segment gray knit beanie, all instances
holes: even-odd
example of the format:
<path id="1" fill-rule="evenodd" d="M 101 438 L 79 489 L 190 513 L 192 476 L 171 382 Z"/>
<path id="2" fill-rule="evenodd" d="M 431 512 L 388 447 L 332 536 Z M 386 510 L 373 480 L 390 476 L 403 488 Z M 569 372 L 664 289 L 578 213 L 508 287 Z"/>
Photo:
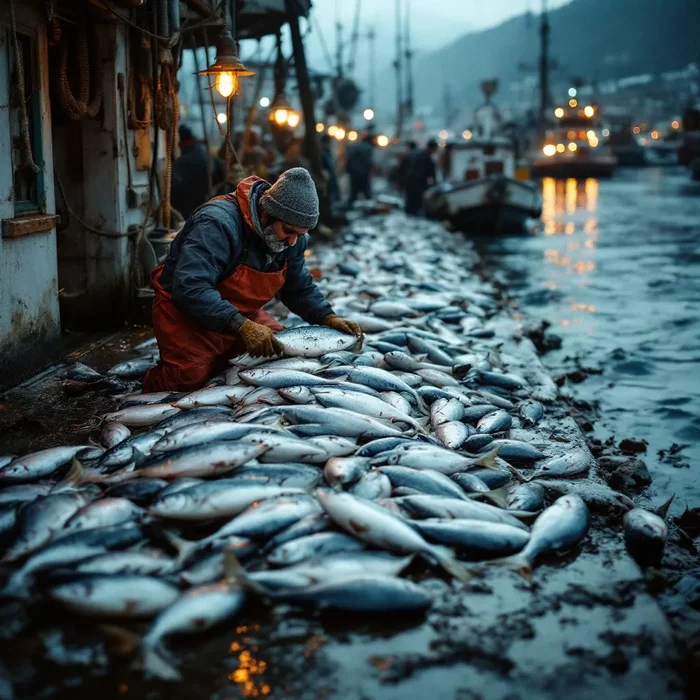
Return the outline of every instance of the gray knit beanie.
<path id="1" fill-rule="evenodd" d="M 315 185 L 308 171 L 301 167 L 296 167 L 283 172 L 275 183 L 260 197 L 260 206 L 262 210 L 274 218 L 292 225 L 310 229 L 316 226 L 319 216 L 319 201 Z"/>

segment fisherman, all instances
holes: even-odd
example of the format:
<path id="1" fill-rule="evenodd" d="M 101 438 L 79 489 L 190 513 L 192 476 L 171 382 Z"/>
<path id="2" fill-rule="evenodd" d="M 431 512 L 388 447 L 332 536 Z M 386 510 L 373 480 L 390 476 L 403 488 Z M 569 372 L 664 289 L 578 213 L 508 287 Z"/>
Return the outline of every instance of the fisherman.
<path id="1" fill-rule="evenodd" d="M 196 210 L 173 242 L 166 260 L 152 271 L 151 279 L 154 290 L 153 323 L 160 352 L 160 361 L 144 378 L 144 392 L 190 390 L 201 387 L 214 374 L 225 369 L 229 358 L 246 351 L 253 357 L 279 355 L 284 349 L 273 333 L 284 327 L 261 308 L 276 295 L 291 311 L 310 323 L 324 325 L 348 334 L 362 335 L 359 325 L 338 317 L 315 284 L 306 266 L 307 231 L 317 225 L 320 201 L 308 170 L 294 167 L 281 175 L 273 186 L 255 175 L 242 180 L 233 193 L 214 198 Z"/>
<path id="2" fill-rule="evenodd" d="M 352 206 L 358 195 L 362 194 L 366 200 L 371 199 L 371 176 L 373 165 L 374 138 L 368 134 L 363 138 L 361 142 L 351 147 L 348 151 L 346 163 L 346 171 L 349 175 L 350 181 L 350 195 L 348 205 Z"/>
<path id="3" fill-rule="evenodd" d="M 179 126 L 179 134 L 181 155 L 176 159 L 173 165 L 171 197 L 172 206 L 186 219 L 190 216 L 195 209 L 206 201 L 219 183 L 223 181 L 225 177 L 224 169 L 220 160 L 209 156 L 203 143 L 197 140 L 189 127 L 183 124 Z M 211 158 L 211 182 L 207 170 L 207 158 Z"/>
<path id="4" fill-rule="evenodd" d="M 423 198 L 425 191 L 436 182 L 436 171 L 434 159 L 438 146 L 436 139 L 429 139 L 425 149 L 415 151 L 410 157 L 407 164 L 404 178 L 405 188 L 405 210 L 408 215 L 421 215 L 423 210 Z"/>

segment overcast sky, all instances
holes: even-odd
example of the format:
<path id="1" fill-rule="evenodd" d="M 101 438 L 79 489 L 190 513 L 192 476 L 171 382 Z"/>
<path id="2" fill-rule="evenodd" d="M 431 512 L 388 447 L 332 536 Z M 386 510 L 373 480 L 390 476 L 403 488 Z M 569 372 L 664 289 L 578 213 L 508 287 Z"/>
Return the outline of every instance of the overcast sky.
<path id="1" fill-rule="evenodd" d="M 411 41 L 416 52 L 436 49 L 471 31 L 493 26 L 512 16 L 519 15 L 529 9 L 539 13 L 543 0 L 400 0 L 403 12 L 410 6 Z M 343 24 L 344 34 L 347 39 L 351 32 L 358 0 L 314 0 L 312 13 L 316 20 L 312 25 L 313 30 L 307 39 L 306 45 L 309 62 L 316 70 L 329 71 L 330 67 L 322 46 L 317 29 L 319 27 L 330 53 L 335 57 L 336 41 L 336 24 L 338 20 Z M 377 71 L 381 71 L 392 60 L 395 52 L 396 0 L 360 0 L 360 32 L 366 36 L 368 29 L 373 26 L 377 34 L 376 47 Z M 368 43 L 364 38 L 358 45 L 356 75 L 357 82 L 366 82 L 369 74 Z M 549 5 L 552 9 L 565 4 L 570 0 L 549 0 Z"/>

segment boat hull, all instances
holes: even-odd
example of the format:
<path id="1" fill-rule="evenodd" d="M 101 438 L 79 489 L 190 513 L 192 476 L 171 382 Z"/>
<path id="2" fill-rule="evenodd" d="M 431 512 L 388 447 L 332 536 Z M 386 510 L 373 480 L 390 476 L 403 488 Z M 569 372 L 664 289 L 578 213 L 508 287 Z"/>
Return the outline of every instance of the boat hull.
<path id="1" fill-rule="evenodd" d="M 613 176 L 618 161 L 612 159 L 588 160 L 581 160 L 569 159 L 565 161 L 538 160 L 531 163 L 531 176 L 536 177 L 575 178 L 605 178 Z"/>
<path id="2" fill-rule="evenodd" d="M 459 183 L 442 184 L 428 191 L 425 198 L 426 210 L 430 217 L 449 221 L 454 228 L 468 233 L 516 233 L 523 230 L 526 219 L 537 218 L 541 215 L 541 200 L 538 188 L 535 183 L 503 177 L 493 177 L 484 179 Z"/>

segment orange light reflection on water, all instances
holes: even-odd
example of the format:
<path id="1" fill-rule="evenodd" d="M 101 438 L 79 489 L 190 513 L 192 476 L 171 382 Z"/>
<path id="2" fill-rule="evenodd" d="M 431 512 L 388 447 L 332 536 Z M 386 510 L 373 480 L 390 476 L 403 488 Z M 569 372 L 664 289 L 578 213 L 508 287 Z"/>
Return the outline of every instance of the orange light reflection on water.
<path id="1" fill-rule="evenodd" d="M 237 684 L 242 695 L 246 697 L 264 697 L 272 694 L 272 688 L 265 680 L 263 676 L 268 666 L 267 662 L 254 656 L 258 651 L 258 646 L 252 645 L 249 638 L 243 637 L 238 641 L 233 641 L 230 645 L 229 649 L 231 653 L 237 655 L 238 667 L 230 673 L 229 680 Z M 246 626 L 240 626 L 236 628 L 236 634 L 245 635 L 250 629 Z M 259 631 L 259 626 L 255 625 L 250 631 Z"/>

